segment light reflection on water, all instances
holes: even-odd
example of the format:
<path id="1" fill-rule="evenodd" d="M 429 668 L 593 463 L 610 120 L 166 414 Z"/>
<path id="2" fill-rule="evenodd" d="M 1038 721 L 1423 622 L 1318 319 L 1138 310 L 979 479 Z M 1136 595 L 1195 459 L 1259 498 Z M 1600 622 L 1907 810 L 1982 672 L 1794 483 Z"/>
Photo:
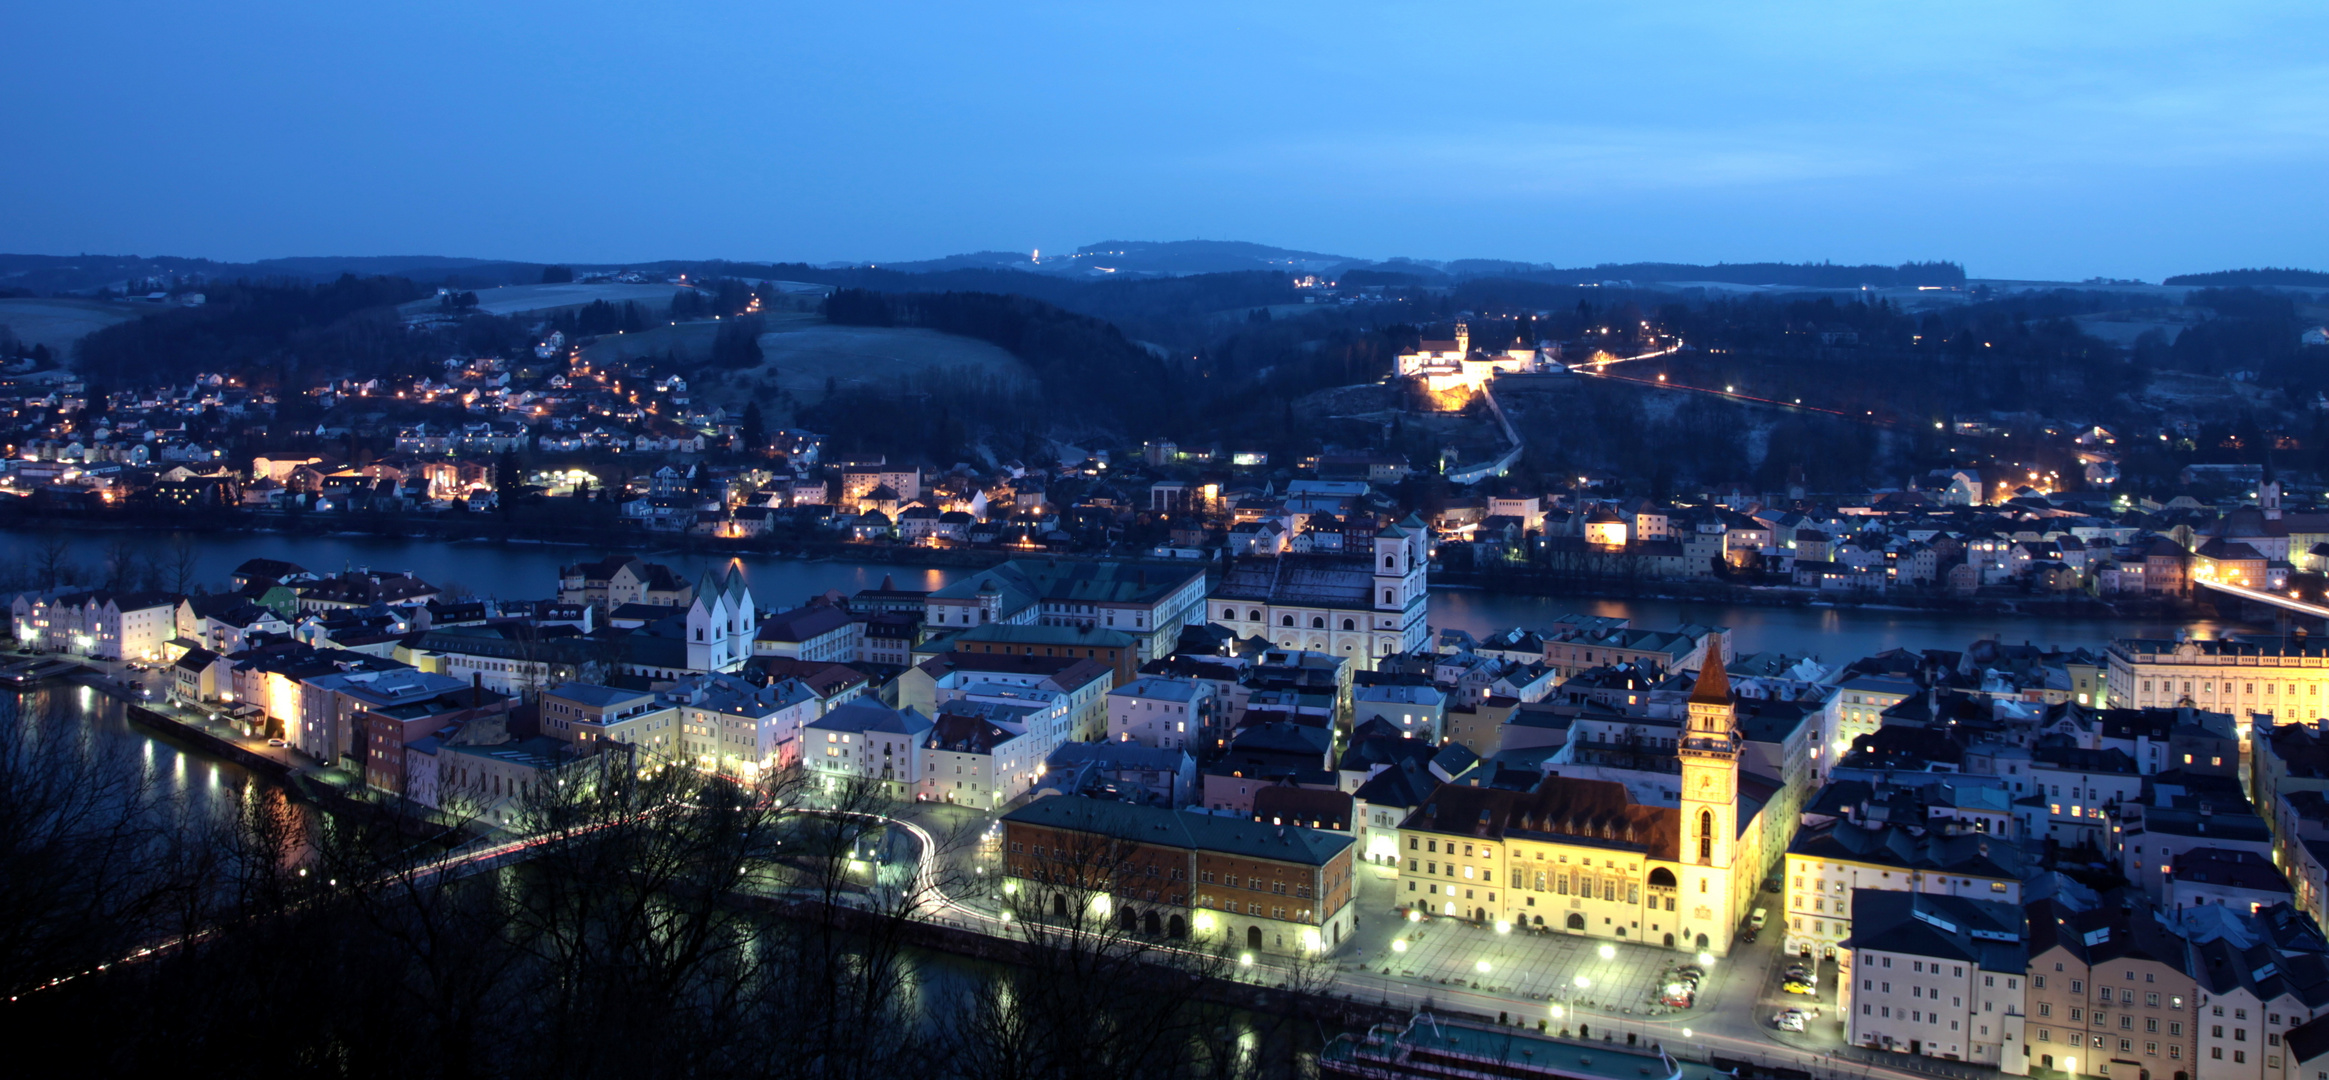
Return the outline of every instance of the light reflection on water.
<path id="1" fill-rule="evenodd" d="M 123 704 L 83 687 L 50 687 L 12 696 L 15 708 L 0 716 L 0 723 L 17 724 L 36 752 L 59 760 L 92 761 L 135 770 L 139 778 L 156 786 L 165 802 L 197 812 L 199 817 L 233 812 L 236 792 L 276 791 L 275 786 L 233 763 L 214 760 L 164 739 L 128 721 Z M 190 764 L 201 772 L 198 782 Z"/>
<path id="2" fill-rule="evenodd" d="M 1543 627 L 1565 612 L 1629 616 L 1637 627 L 1656 629 L 1689 622 L 1730 627 L 1738 653 L 1775 650 L 1839 661 L 1895 647 L 1959 649 L 1980 637 L 2067 647 L 2097 647 L 2117 636 L 2171 637 L 2181 625 L 2205 636 L 2229 629 L 2275 633 L 2273 625 L 2080 618 L 1865 608 L 1740 606 L 1675 600 L 1532 596 L 1443 588 L 1431 594 L 1430 625 L 1481 633 L 1514 626 Z M 553 596 L 560 566 L 614 553 L 600 548 L 257 533 L 192 534 L 197 550 L 197 581 L 223 588 L 234 567 L 255 556 L 286 560 L 323 573 L 356 566 L 410 570 L 435 583 L 457 582 L 479 595 L 513 599 Z M 972 571 L 914 565 L 641 549 L 635 552 L 690 577 L 740 566 L 764 610 L 788 609 L 831 589 L 846 593 L 880 587 L 886 578 L 897 589 L 933 590 Z M 0 530 L 0 567 L 27 565 L 48 532 Z M 175 533 L 149 537 L 157 547 L 175 542 Z M 86 549 L 90 533 L 63 532 Z"/>

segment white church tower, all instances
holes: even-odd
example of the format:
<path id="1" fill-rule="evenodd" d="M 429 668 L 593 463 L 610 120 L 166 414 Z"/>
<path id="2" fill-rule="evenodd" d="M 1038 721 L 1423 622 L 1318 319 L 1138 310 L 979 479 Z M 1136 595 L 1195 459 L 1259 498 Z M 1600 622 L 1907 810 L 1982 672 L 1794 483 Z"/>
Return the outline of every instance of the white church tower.
<path id="1" fill-rule="evenodd" d="M 739 569 L 731 567 L 724 576 L 707 571 L 700 581 L 686 618 L 688 667 L 701 672 L 724 672 L 737 670 L 751 655 L 757 624 L 755 605 Z"/>
<path id="2" fill-rule="evenodd" d="M 1428 601 L 1428 528 L 1412 516 L 1403 522 L 1385 525 L 1375 536 L 1372 555 L 1372 656 L 1411 651 L 1427 643 L 1423 613 Z"/>

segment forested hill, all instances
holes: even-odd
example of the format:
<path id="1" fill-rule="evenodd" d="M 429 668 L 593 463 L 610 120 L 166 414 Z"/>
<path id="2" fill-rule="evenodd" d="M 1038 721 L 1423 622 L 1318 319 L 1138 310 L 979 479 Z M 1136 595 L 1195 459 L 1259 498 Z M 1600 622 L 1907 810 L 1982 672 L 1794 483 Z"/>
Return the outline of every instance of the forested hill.
<path id="1" fill-rule="evenodd" d="M 2317 288 L 2329 287 L 2329 273 L 2291 268 L 2252 268 L 2170 276 L 2163 280 L 2163 285 L 2214 286 L 2289 286 Z"/>
<path id="2" fill-rule="evenodd" d="M 827 297 L 823 310 L 827 320 L 840 325 L 925 328 L 986 341 L 1013 354 L 1029 367 L 1049 405 L 1083 411 L 1116 420 L 1130 415 L 1166 391 L 1171 372 L 1153 352 L 1131 341 L 1110 322 L 1025 296 L 978 292 L 888 294 L 858 289 L 841 289 Z"/>
<path id="3" fill-rule="evenodd" d="M 427 295 L 423 288 L 404 278 L 346 276 L 320 285 L 235 283 L 210 286 L 203 307 L 169 309 L 90 333 L 78 343 L 77 367 L 90 379 L 112 387 L 175 382 L 198 372 L 267 373 L 296 386 L 304 378 L 354 373 L 386 375 L 442 360 L 443 344 L 408 331 L 393 306 Z"/>

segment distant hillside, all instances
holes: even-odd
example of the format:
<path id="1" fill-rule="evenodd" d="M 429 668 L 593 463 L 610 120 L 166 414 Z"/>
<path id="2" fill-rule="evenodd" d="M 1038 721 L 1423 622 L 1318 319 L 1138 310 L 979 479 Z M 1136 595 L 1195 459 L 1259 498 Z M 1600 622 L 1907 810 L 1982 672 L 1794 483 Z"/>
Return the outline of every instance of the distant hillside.
<path id="1" fill-rule="evenodd" d="M 523 284 L 477 290 L 477 311 L 497 315 L 519 315 L 584 307 L 596 300 L 620 305 L 624 301 L 637 302 L 660 318 L 669 307 L 675 294 L 686 287 L 659 283 L 608 283 Z M 430 295 L 401 305 L 398 310 L 407 315 L 421 314 L 434 308 L 439 301 Z"/>
<path id="2" fill-rule="evenodd" d="M 27 297 L 23 298 L 0 298 L 0 324 L 26 345 L 43 345 L 56 355 L 69 356 L 74 344 L 89 333 L 166 309 L 160 306 L 136 302 L 108 301 L 74 298 Z"/>
<path id="3" fill-rule="evenodd" d="M 2291 268 L 2252 268 L 2170 276 L 2163 280 L 2163 285 L 2216 286 L 2274 286 L 2329 287 L 2329 273 Z"/>
<path id="4" fill-rule="evenodd" d="M 1287 249 L 1240 241 L 1143 241 L 1109 240 L 1080 247 L 1071 257 L 1078 265 L 1132 273 L 1189 274 L 1260 270 L 1315 272 L 1361 261 L 1344 256 Z"/>
<path id="5" fill-rule="evenodd" d="M 1761 263 L 1700 265 L 1659 263 L 1601 263 L 1590 270 L 1601 279 L 1665 282 L 1702 281 L 1749 285 L 1769 285 L 1820 288 L 1854 288 L 1864 285 L 1884 287 L 1927 286 L 1960 286 L 1967 280 L 1963 266 L 1947 261 L 1903 263 L 1897 266 L 1867 265 Z"/>
<path id="6" fill-rule="evenodd" d="M 441 256 L 290 257 L 242 263 L 170 256 L 84 255 L 65 256 L 0 254 L 0 290 L 44 296 L 66 293 L 94 293 L 102 289 L 142 291 L 151 283 L 185 279 L 193 282 L 274 281 L 324 282 L 349 274 L 360 277 L 393 276 L 408 278 L 424 284 L 473 288 L 539 282 L 542 264 Z"/>
<path id="7" fill-rule="evenodd" d="M 1762 263 L 1733 264 L 1609 263 L 1573 268 L 1501 260 L 1467 259 L 1438 263 L 1396 259 L 1346 267 L 1338 274 L 1343 283 L 1355 285 L 1430 285 L 1485 278 L 1505 278 L 1561 285 L 1592 284 L 1611 280 L 1641 283 L 1714 282 L 1739 285 L 1850 289 L 1859 287 L 1958 286 L 1967 280 L 1963 267 L 1952 262 L 1912 262 L 1895 266 L 1865 265 Z"/>

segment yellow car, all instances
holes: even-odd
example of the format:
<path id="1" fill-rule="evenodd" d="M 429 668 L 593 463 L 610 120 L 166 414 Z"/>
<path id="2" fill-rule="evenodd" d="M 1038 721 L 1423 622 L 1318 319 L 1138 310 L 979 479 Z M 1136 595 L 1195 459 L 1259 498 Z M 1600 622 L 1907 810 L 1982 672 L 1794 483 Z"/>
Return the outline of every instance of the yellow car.
<path id="1" fill-rule="evenodd" d="M 1817 993 L 1815 985 L 1797 980 L 1790 979 L 1784 983 L 1782 989 L 1788 993 L 1808 995 L 1813 995 Z"/>

